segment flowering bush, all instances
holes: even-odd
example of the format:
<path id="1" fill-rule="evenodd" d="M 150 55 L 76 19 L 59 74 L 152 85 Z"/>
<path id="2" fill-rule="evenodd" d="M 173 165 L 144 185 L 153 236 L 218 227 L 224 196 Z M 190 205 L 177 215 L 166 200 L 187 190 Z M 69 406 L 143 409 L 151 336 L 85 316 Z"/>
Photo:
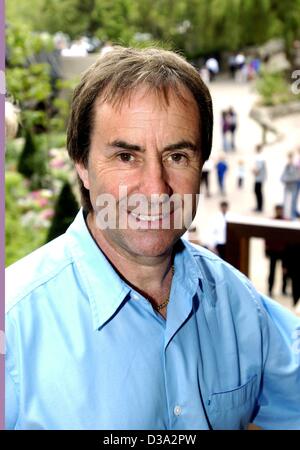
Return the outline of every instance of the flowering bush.
<path id="1" fill-rule="evenodd" d="M 8 171 L 6 173 L 6 221 L 5 233 L 6 247 L 6 264 L 9 265 L 29 253 L 36 248 L 42 245 L 45 241 L 47 230 L 50 224 L 49 215 L 49 207 L 46 209 L 48 216 L 45 217 L 45 209 L 40 209 L 40 211 L 31 211 L 28 209 L 32 198 L 26 185 L 26 181 L 18 172 Z"/>

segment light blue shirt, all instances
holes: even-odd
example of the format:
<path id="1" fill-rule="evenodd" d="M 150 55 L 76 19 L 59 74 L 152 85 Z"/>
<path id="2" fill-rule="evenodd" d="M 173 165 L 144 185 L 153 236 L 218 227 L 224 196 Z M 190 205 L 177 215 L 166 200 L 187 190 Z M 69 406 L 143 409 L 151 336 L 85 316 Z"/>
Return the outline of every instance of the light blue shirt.
<path id="1" fill-rule="evenodd" d="M 266 429 L 300 429 L 300 320 L 273 301 L 259 294 L 244 276 L 210 252 L 182 240 L 178 242 L 175 260 L 175 269 L 166 321 L 154 311 L 150 303 L 121 279 L 91 237 L 81 210 L 72 225 L 65 234 L 11 266 L 7 271 L 7 317 L 6 328 L 7 342 L 6 365 L 6 424 L 9 429 L 205 429 L 243 429 L 251 421 Z"/>

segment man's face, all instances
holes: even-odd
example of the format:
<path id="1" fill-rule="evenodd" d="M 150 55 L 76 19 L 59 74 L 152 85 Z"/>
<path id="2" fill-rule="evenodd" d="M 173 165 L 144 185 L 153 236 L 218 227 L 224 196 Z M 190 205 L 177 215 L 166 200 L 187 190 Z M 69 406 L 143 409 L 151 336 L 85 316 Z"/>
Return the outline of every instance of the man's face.
<path id="1" fill-rule="evenodd" d="M 162 229 L 162 205 L 153 200 L 164 194 L 170 196 L 177 194 L 182 198 L 184 194 L 193 194 L 193 204 L 190 208 L 190 215 L 194 217 L 196 210 L 195 197 L 199 190 L 202 162 L 201 157 L 198 107 L 193 97 L 186 89 L 182 88 L 182 93 L 186 99 L 184 103 L 174 94 L 170 92 L 168 106 L 163 98 L 159 98 L 157 94 L 146 92 L 144 88 L 139 88 L 117 108 L 98 99 L 94 108 L 94 124 L 87 167 L 80 164 L 75 165 L 85 186 L 89 191 L 95 219 L 97 208 L 97 198 L 104 194 L 110 194 L 116 199 L 117 211 L 117 220 L 123 203 L 119 196 L 120 188 L 126 188 L 128 200 L 137 194 L 142 194 L 149 206 L 148 214 L 135 213 L 133 205 L 126 207 L 127 218 L 139 225 L 136 230 L 131 227 L 100 230 L 95 224 L 95 220 L 91 221 L 93 235 L 101 240 L 105 239 L 107 243 L 119 252 L 137 256 L 158 256 L 170 252 L 174 244 L 186 229 L 182 225 L 179 230 L 174 228 L 174 212 L 171 205 L 169 217 L 170 221 L 170 229 Z M 150 204 L 158 209 L 151 213 Z M 186 206 L 184 214 L 188 212 Z"/>

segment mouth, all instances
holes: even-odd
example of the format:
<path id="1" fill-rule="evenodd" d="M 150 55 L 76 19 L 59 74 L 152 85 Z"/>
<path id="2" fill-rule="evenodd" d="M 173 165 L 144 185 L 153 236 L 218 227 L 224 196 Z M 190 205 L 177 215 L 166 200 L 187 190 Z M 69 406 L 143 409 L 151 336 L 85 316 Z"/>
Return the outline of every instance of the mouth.
<path id="1" fill-rule="evenodd" d="M 127 211 L 128 215 L 131 225 L 133 221 L 133 228 L 141 229 L 144 230 L 148 229 L 149 230 L 153 229 L 154 230 L 168 230 L 172 229 L 172 225 L 174 213 L 174 210 L 163 213 L 146 215 L 146 214 L 135 213 L 134 211 Z"/>
<path id="2" fill-rule="evenodd" d="M 168 216 L 167 214 L 163 215 L 145 215 L 137 214 L 133 212 L 129 212 L 130 215 L 136 220 L 143 222 L 154 222 L 162 220 Z"/>

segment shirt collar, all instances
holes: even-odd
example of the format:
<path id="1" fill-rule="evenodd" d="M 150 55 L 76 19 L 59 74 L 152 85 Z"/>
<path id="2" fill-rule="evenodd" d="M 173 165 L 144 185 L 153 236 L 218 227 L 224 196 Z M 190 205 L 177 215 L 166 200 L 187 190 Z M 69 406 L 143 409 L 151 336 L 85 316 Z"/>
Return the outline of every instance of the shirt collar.
<path id="1" fill-rule="evenodd" d="M 188 241 L 184 239 L 180 239 L 175 245 L 175 254 L 174 263 L 176 275 L 178 281 L 184 288 L 190 296 L 193 296 L 199 285 L 199 281 L 203 278 L 197 262 L 194 255 L 195 249 Z"/>
<path id="2" fill-rule="evenodd" d="M 78 270 L 82 282 L 89 299 L 93 315 L 93 323 L 94 329 L 98 329 L 104 325 L 115 313 L 124 301 L 131 289 L 121 278 L 114 269 L 94 240 L 89 231 L 85 222 L 83 210 L 81 208 L 74 221 L 68 229 L 66 235 L 71 253 Z"/>
<path id="3" fill-rule="evenodd" d="M 86 224 L 83 211 L 81 208 L 75 219 L 66 232 L 66 236 L 70 250 L 82 282 L 89 299 L 93 315 L 93 323 L 94 329 L 98 329 L 108 322 L 121 306 L 132 289 L 122 280 L 96 243 L 90 233 Z M 196 292 L 199 286 L 199 279 L 201 279 L 201 273 L 193 255 L 193 246 L 181 238 L 175 245 L 175 255 L 174 262 L 177 291 L 182 300 L 187 297 L 192 299 Z M 178 319 L 191 312 L 191 303 L 187 301 L 182 301 L 180 305 L 176 304 Z"/>
<path id="4" fill-rule="evenodd" d="M 175 246 L 175 256 L 174 261 L 175 271 L 171 288 L 171 301 L 168 306 L 168 311 L 167 324 L 165 336 L 165 348 L 177 331 L 187 319 L 194 309 L 194 300 L 198 291 L 198 288 L 202 286 L 201 280 L 202 276 L 197 263 L 193 254 L 193 246 L 184 239 L 180 239 Z"/>

